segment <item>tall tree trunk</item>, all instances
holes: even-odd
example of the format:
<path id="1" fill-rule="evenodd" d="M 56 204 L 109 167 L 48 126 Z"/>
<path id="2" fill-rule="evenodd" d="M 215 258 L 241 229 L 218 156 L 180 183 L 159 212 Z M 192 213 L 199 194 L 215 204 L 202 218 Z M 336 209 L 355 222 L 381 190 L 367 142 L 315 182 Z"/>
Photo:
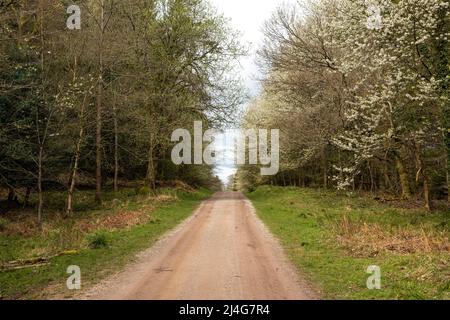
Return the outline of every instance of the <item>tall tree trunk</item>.
<path id="1" fill-rule="evenodd" d="M 8 205 L 9 205 L 14 201 L 15 193 L 14 189 L 11 187 L 9 187 L 8 190 Z"/>
<path id="2" fill-rule="evenodd" d="M 328 163 L 326 145 L 323 149 L 322 154 L 322 162 L 323 180 L 323 185 L 324 189 L 327 189 L 328 187 Z"/>
<path id="3" fill-rule="evenodd" d="M 104 8 L 104 0 L 101 0 L 100 3 L 101 6 L 100 11 L 100 33 L 99 56 L 99 72 L 98 81 L 97 96 L 96 103 L 97 101 L 96 130 L 96 190 L 95 199 L 98 204 L 102 202 L 101 196 L 102 184 L 102 138 L 101 134 L 102 128 L 102 114 L 103 92 L 103 55 L 104 33 L 105 29 Z"/>
<path id="4" fill-rule="evenodd" d="M 26 188 L 26 192 L 24 200 L 23 208 L 26 208 L 27 207 L 29 203 L 29 199 L 31 194 L 31 189 L 32 188 L 28 187 Z"/>
<path id="5" fill-rule="evenodd" d="M 425 208 L 429 211 L 433 210 L 432 209 L 432 203 L 430 189 L 430 181 L 428 175 L 425 175 L 423 181 L 424 198 L 425 204 Z"/>
<path id="6" fill-rule="evenodd" d="M 102 138 L 101 139 L 102 119 L 101 112 L 102 108 L 101 106 L 102 100 L 102 85 L 99 84 L 97 98 L 97 105 L 96 128 L 96 189 L 95 200 L 98 204 L 102 202 L 101 198 L 102 182 L 102 144 L 101 146 Z"/>
<path id="7" fill-rule="evenodd" d="M 113 107 L 114 117 L 114 183 L 113 181 L 114 188 L 114 192 L 118 192 L 118 184 L 119 164 L 119 152 L 118 133 L 118 129 L 117 108 L 115 104 L 115 102 Z"/>
<path id="8" fill-rule="evenodd" d="M 449 151 L 447 147 L 447 139 L 444 132 L 442 134 L 442 141 L 444 153 L 445 160 L 444 162 L 446 179 L 447 195 L 447 200 L 450 204 L 450 175 L 449 168 L 450 170 L 449 163 Z"/>
<path id="9" fill-rule="evenodd" d="M 360 177 L 359 184 L 359 191 L 363 191 L 364 187 L 364 180 L 365 178 L 363 172 Z"/>
<path id="10" fill-rule="evenodd" d="M 39 230 L 42 230 L 42 221 L 43 199 L 42 181 L 43 177 L 43 158 L 44 146 L 48 127 L 50 119 L 47 119 L 46 128 L 44 132 L 41 137 L 39 125 L 40 109 L 38 104 L 36 123 L 38 135 L 38 143 L 39 147 L 37 164 L 38 166 L 38 179 L 37 183 L 38 195 L 37 221 Z M 44 12 L 43 1 L 41 0 L 39 2 L 39 23 L 41 48 L 40 57 L 41 71 L 42 101 L 45 101 L 45 77 L 44 73 L 45 69 L 45 63 L 44 50 L 45 46 L 44 31 Z"/>
<path id="11" fill-rule="evenodd" d="M 70 183 L 68 191 L 67 200 L 66 213 L 68 216 L 72 215 L 73 211 L 73 196 L 75 189 L 76 182 L 76 178 L 78 173 L 79 160 L 81 152 L 81 147 L 84 136 L 84 129 L 83 124 L 81 128 L 80 128 L 78 140 L 76 146 L 74 161 L 74 163 L 70 179 Z M 83 113 L 84 115 L 84 110 Z"/>
<path id="12" fill-rule="evenodd" d="M 43 146 L 40 146 L 38 156 L 38 179 L 37 183 L 38 195 L 38 203 L 37 220 L 39 229 L 42 230 L 42 220 L 43 200 L 42 180 L 43 176 L 43 166 L 42 168 L 43 160 Z"/>
<path id="13" fill-rule="evenodd" d="M 447 145 L 447 138 L 445 133 L 443 131 L 442 135 L 443 153 L 444 151 L 445 162 L 444 160 L 446 179 L 446 183 L 448 195 L 447 201 L 450 202 L 450 175 L 449 168 L 450 170 L 449 163 L 449 153 L 450 155 Z M 442 117 L 444 118 L 445 116 L 443 115 Z M 445 123 L 443 126 L 445 127 Z"/>
<path id="14" fill-rule="evenodd" d="M 372 194 L 374 192 L 376 188 L 374 180 L 373 172 L 372 171 L 372 167 L 370 161 L 367 162 L 369 174 L 370 180 L 370 187 L 371 188 L 370 190 Z"/>
<path id="15" fill-rule="evenodd" d="M 303 181 L 302 177 L 302 173 L 300 169 L 300 167 L 297 171 L 298 177 L 297 175 L 298 181 L 298 186 L 301 187 L 302 187 L 302 179 Z"/>
<path id="16" fill-rule="evenodd" d="M 151 144 L 150 151 L 149 149 L 148 163 L 146 179 L 146 185 L 149 186 L 154 192 L 156 189 L 156 169 L 154 161 L 154 145 L 152 140 Z M 152 139 L 153 141 L 153 136 Z"/>
<path id="17" fill-rule="evenodd" d="M 383 165 L 383 183 L 384 191 L 387 191 L 392 189 L 392 185 L 391 180 L 389 177 L 388 157 L 387 154 L 386 154 Z"/>
<path id="18" fill-rule="evenodd" d="M 405 167 L 399 151 L 400 150 L 394 150 L 395 161 L 396 163 L 396 168 L 399 176 L 402 192 L 402 198 L 406 200 L 410 200 L 412 196 L 408 173 Z M 390 112 L 389 115 L 389 119 L 391 127 L 393 134 L 393 140 L 401 146 L 401 142 L 397 135 L 397 128 L 394 122 L 393 117 L 394 112 L 391 103 L 388 103 Z"/>
<path id="19" fill-rule="evenodd" d="M 447 145 L 447 138 L 445 133 L 443 131 L 442 135 L 442 139 L 443 149 L 445 159 L 444 163 L 445 167 L 446 183 L 448 195 L 447 201 L 450 203 L 450 174 L 449 169 L 450 171 L 449 160 L 449 156 L 450 154 Z"/>
<path id="20" fill-rule="evenodd" d="M 414 138 L 415 149 L 416 163 L 418 171 L 417 174 L 416 179 L 418 183 L 420 179 L 420 175 L 422 176 L 423 184 L 423 193 L 425 205 L 425 208 L 430 211 L 432 208 L 430 189 L 430 179 L 428 175 L 427 169 L 422 158 L 422 151 L 419 142 L 415 139 Z"/>
<path id="21" fill-rule="evenodd" d="M 73 213 L 73 196 L 75 191 L 76 181 L 77 176 L 78 172 L 79 161 L 81 154 L 81 148 L 84 137 L 84 133 L 85 111 L 87 101 L 90 90 L 88 90 L 85 94 L 82 102 L 80 108 L 79 115 L 78 113 L 79 121 L 79 130 L 78 139 L 75 148 L 74 161 L 72 170 L 69 182 L 69 186 L 66 203 L 66 215 L 70 217 Z M 74 60 L 73 77 L 74 84 L 77 80 L 77 59 L 76 56 Z"/>
<path id="22" fill-rule="evenodd" d="M 450 202 L 450 175 L 448 171 L 448 168 L 447 171 L 446 176 L 447 188 L 448 198 L 448 202 Z"/>
<path id="23" fill-rule="evenodd" d="M 395 156 L 396 166 L 400 181 L 402 192 L 402 198 L 406 200 L 410 200 L 412 196 L 411 189 L 409 180 L 409 176 L 403 163 L 403 161 L 398 153 L 396 153 Z"/>

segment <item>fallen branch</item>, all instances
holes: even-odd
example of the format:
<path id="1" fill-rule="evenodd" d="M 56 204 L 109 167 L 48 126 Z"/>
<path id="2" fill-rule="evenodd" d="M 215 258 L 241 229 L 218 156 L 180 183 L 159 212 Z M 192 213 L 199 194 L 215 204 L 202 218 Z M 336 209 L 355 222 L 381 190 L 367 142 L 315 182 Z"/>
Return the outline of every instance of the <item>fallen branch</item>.
<path id="1" fill-rule="evenodd" d="M 43 266 L 48 265 L 51 263 L 49 262 L 42 262 L 44 263 L 39 263 L 30 265 L 14 266 L 10 266 L 6 267 L 2 266 L 0 269 L 2 271 L 12 271 L 29 268 L 35 268 Z"/>
<path id="2" fill-rule="evenodd" d="M 70 250 L 72 251 L 65 251 L 55 255 L 44 257 L 39 257 L 30 259 L 16 260 L 8 262 L 0 266 L 0 271 L 7 271 L 23 269 L 28 268 L 32 268 L 39 267 L 50 264 L 50 260 L 57 257 L 67 255 L 71 255 L 76 254 L 79 252 L 75 250 Z"/>

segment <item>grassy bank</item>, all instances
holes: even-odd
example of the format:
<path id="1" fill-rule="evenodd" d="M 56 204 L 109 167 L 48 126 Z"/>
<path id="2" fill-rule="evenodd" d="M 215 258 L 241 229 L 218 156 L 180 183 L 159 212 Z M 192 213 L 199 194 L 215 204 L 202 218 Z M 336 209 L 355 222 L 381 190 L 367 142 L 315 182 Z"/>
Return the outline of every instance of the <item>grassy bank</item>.
<path id="1" fill-rule="evenodd" d="M 111 273 L 120 269 L 134 257 L 136 253 L 149 247 L 163 234 L 177 225 L 191 214 L 200 201 L 208 197 L 211 193 L 205 189 L 192 192 L 169 190 L 159 190 L 157 196 L 138 194 L 133 189 L 121 191 L 118 195 L 108 191 L 104 196 L 105 202 L 100 207 L 92 203 L 93 195 L 89 192 L 78 193 L 76 205 L 77 214 L 70 218 L 63 217 L 51 208 L 61 207 L 59 202 L 63 199 L 64 195 L 48 195 L 46 223 L 42 232 L 35 231 L 34 218 L 26 213 L 11 213 L 12 217 L 2 220 L 2 227 L 0 233 L 0 263 L 4 266 L 13 259 L 23 261 L 40 257 L 53 257 L 44 265 L 15 270 L 0 271 L 0 294 L 3 299 L 20 298 L 45 298 L 49 292 L 60 297 L 70 297 L 73 292 L 66 289 L 65 282 L 69 275 L 65 273 L 68 266 L 75 265 L 81 268 L 83 289 L 88 287 Z"/>
<path id="2" fill-rule="evenodd" d="M 280 240 L 290 258 L 312 283 L 316 283 L 325 299 L 450 299 L 450 247 L 449 243 L 450 213 L 446 210 L 431 213 L 418 209 L 408 209 L 386 204 L 364 197 L 343 195 L 333 192 L 293 188 L 262 187 L 247 195 L 252 200 L 260 217 Z M 375 264 L 381 268 L 382 290 L 368 290 L 366 283 L 368 278 L 367 267 Z"/>

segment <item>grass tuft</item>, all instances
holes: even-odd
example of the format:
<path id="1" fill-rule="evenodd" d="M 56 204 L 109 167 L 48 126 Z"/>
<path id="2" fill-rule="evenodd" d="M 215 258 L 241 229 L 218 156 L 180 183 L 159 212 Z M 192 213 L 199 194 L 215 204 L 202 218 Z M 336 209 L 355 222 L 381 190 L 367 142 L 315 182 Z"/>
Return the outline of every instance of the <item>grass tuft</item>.
<path id="1" fill-rule="evenodd" d="M 107 248 L 108 246 L 108 236 L 106 232 L 102 231 L 99 231 L 94 234 L 90 235 L 88 238 L 89 244 L 89 248 L 94 249 L 98 249 Z"/>

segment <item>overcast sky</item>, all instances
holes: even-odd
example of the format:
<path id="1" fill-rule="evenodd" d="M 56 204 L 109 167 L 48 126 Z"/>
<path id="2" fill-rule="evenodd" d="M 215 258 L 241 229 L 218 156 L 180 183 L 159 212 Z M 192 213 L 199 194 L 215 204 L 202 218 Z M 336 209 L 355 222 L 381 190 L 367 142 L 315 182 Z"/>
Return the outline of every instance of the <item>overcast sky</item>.
<path id="1" fill-rule="evenodd" d="M 249 56 L 241 59 L 240 62 L 242 74 L 241 75 L 245 82 L 248 92 L 253 96 L 257 94 L 259 90 L 258 75 L 258 69 L 255 63 L 255 53 L 262 43 L 263 39 L 262 28 L 265 21 L 269 19 L 276 8 L 287 0 L 210 0 L 213 5 L 218 9 L 219 13 L 223 13 L 226 17 L 230 18 L 232 27 L 240 31 L 242 35 L 242 41 L 250 46 L 250 52 Z M 236 134 L 235 132 L 228 132 L 217 137 L 216 144 L 216 148 L 220 155 L 217 164 L 216 173 L 223 182 L 227 182 L 229 176 L 234 174 L 236 170 L 234 163 L 234 141 Z"/>
<path id="2" fill-rule="evenodd" d="M 258 76 L 258 69 L 255 64 L 255 54 L 263 40 L 262 28 L 265 21 L 269 19 L 276 8 L 287 0 L 210 0 L 211 3 L 218 9 L 219 13 L 223 13 L 226 17 L 231 19 L 231 24 L 234 29 L 239 30 L 242 35 L 242 41 L 250 45 L 250 53 L 248 57 L 241 59 L 240 63 L 242 67 L 242 76 L 249 91 L 253 95 L 258 94 L 259 85 L 255 78 Z"/>

